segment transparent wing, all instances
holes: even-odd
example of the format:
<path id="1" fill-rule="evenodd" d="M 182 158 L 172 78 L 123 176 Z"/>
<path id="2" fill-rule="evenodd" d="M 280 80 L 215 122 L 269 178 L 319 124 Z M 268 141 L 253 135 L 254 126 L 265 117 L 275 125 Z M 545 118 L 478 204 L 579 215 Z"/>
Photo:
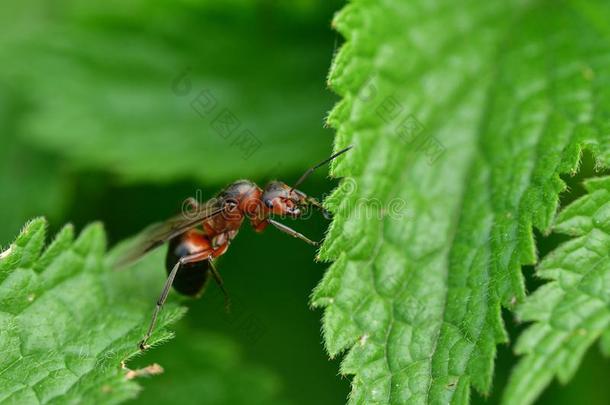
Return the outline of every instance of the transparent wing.
<path id="1" fill-rule="evenodd" d="M 221 199 L 214 198 L 202 205 L 198 206 L 195 212 L 187 214 L 181 214 L 173 217 L 163 222 L 154 224 L 143 230 L 116 259 L 113 264 L 117 267 L 123 267 L 134 262 L 149 252 L 160 246 L 171 239 L 201 224 L 201 222 L 213 217 L 221 213 L 225 210 L 224 205 Z"/>

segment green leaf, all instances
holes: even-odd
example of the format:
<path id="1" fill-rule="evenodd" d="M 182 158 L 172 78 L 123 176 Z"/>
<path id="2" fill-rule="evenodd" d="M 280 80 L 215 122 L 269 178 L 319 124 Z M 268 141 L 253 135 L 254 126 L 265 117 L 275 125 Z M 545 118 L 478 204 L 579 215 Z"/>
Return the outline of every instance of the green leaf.
<path id="1" fill-rule="evenodd" d="M 600 344 L 601 351 L 603 352 L 605 356 L 610 357 L 610 329 L 608 329 L 602 334 Z"/>
<path id="2" fill-rule="evenodd" d="M 610 327 L 610 177 L 589 180 L 585 184 L 589 194 L 576 201 L 562 211 L 557 218 L 554 229 L 559 232 L 571 235 L 573 239 L 563 244 L 545 258 L 538 267 L 537 274 L 542 278 L 549 281 L 530 296 L 516 309 L 519 320 L 535 322 L 520 335 L 515 351 L 524 356 L 515 368 L 504 394 L 504 404 L 514 403 L 525 404 L 532 403 L 555 376 L 564 384 L 572 378 L 586 351 L 604 333 L 609 334 Z"/>
<path id="3" fill-rule="evenodd" d="M 278 379 L 267 370 L 251 365 L 245 368 L 235 345 L 223 337 L 180 329 L 184 339 L 179 339 L 177 348 L 150 351 L 142 358 L 134 359 L 140 354 L 137 344 L 145 332 L 165 275 L 161 270 L 163 251 L 159 250 L 149 255 L 127 270 L 118 272 L 110 267 L 114 257 L 129 241 L 105 256 L 105 235 L 99 223 L 86 228 L 75 241 L 72 225 L 64 227 L 48 247 L 44 248 L 46 221 L 38 218 L 27 224 L 22 233 L 10 247 L 0 254 L 0 370 L 0 403 L 117 403 L 135 396 L 141 390 L 135 379 L 154 359 L 167 373 L 146 384 L 142 400 L 152 404 L 169 394 L 180 399 L 180 393 L 176 393 L 177 378 L 186 396 L 193 385 L 208 393 L 209 403 L 225 403 L 230 400 L 239 403 L 280 403 Z M 155 345 L 173 337 L 166 327 L 183 315 L 184 309 L 170 303 L 165 306 L 150 342 Z M 197 374 L 190 373 L 195 366 L 198 370 Z M 247 387 L 246 391 L 235 388 L 240 386 Z"/>
<path id="4" fill-rule="evenodd" d="M 51 218 L 56 219 L 64 209 L 68 195 L 66 183 L 61 176 L 55 160 L 51 159 L 40 151 L 27 146 L 17 136 L 23 115 L 23 106 L 0 85 L 0 223 L 0 247 L 9 242 L 20 229 L 24 221 L 37 215 L 44 215 Z"/>
<path id="5" fill-rule="evenodd" d="M 333 175 L 347 178 L 326 204 L 336 216 L 320 255 L 322 259 L 335 261 L 312 296 L 312 305 L 324 307 L 323 331 L 327 349 L 332 357 L 348 349 L 340 372 L 354 375 L 350 403 L 468 403 L 471 384 L 482 393 L 490 392 L 497 344 L 507 340 L 500 309 L 521 302 L 525 295 L 521 265 L 537 263 L 532 227 L 547 231 L 558 206 L 558 194 L 566 187 L 558 175 L 576 170 L 582 147 L 592 149 L 600 165 L 610 163 L 610 49 L 605 21 L 610 17 L 608 2 L 534 2 L 469 0 L 465 3 L 390 0 L 382 2 L 359 0 L 347 5 L 333 23 L 347 39 L 332 66 L 329 83 L 343 98 L 328 119 L 337 130 L 336 148 L 354 144 L 354 150 L 334 166 Z"/>
<path id="6" fill-rule="evenodd" d="M 34 145 L 64 156 L 73 167 L 114 172 L 127 181 L 170 181 L 186 178 L 211 183 L 231 181 L 243 177 L 279 176 L 282 172 L 303 170 L 324 155 L 330 140 L 330 132 L 322 128 L 324 114 L 332 104 L 332 95 L 325 90 L 323 81 L 334 38 L 317 27 L 326 26 L 329 6 L 307 1 L 297 11 L 285 6 L 270 6 L 265 2 L 236 2 L 223 8 L 212 2 L 172 1 L 105 2 L 103 6 L 62 1 L 53 3 L 53 13 L 45 13 L 46 4 L 37 0 L 9 4 L 0 19 L 6 33 L 0 40 L 0 76 L 27 95 L 33 108 L 20 136 Z M 228 117 L 232 124 L 223 127 L 222 120 Z"/>
<path id="7" fill-rule="evenodd" d="M 167 373 L 146 383 L 142 402 L 161 403 L 163 398 L 182 398 L 181 403 L 188 403 L 189 387 L 197 386 L 200 392 L 206 392 L 210 403 L 280 403 L 278 378 L 263 368 L 252 365 L 245 367 L 236 345 L 223 336 L 192 332 L 181 326 L 180 332 L 183 337 L 175 347 L 149 351 L 141 358 L 137 344 L 147 328 L 151 313 L 165 277 L 165 272 L 161 271 L 163 251 L 159 250 L 147 256 L 127 270 L 117 271 L 110 268 L 115 256 L 129 241 L 105 255 L 105 234 L 100 224 L 90 225 L 75 241 L 72 225 L 65 226 L 45 249 L 46 222 L 42 219 L 35 219 L 26 225 L 22 233 L 9 248 L 0 254 L 0 402 L 17 404 L 38 403 L 117 403 L 136 396 L 141 389 L 135 378 L 145 374 L 153 358 Z M 184 309 L 170 303 L 161 312 L 158 325 L 150 341 L 153 346 L 174 336 L 165 328 L 184 314 Z"/>
<path id="8" fill-rule="evenodd" d="M 150 271 L 151 263 L 140 265 L 137 270 L 120 272 L 111 270 L 104 261 L 105 245 L 104 231 L 99 224 L 88 226 L 75 241 L 72 226 L 63 227 L 51 245 L 44 249 L 46 222 L 42 219 L 36 219 L 27 224 L 20 236 L 0 256 L 0 366 L 0 402 L 17 404 L 38 403 L 116 403 L 136 395 L 139 385 L 128 379 L 120 364 L 138 353 L 137 343 L 145 331 L 158 289 L 149 288 L 160 278 Z M 184 310 L 170 304 L 162 314 L 152 342 L 157 343 L 172 336 L 164 327 L 182 316 Z"/>

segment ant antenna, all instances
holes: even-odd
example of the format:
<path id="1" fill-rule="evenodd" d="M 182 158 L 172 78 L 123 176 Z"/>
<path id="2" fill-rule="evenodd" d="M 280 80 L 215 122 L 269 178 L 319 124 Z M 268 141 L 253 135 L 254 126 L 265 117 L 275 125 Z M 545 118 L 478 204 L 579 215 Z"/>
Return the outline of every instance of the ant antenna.
<path id="1" fill-rule="evenodd" d="M 317 169 L 321 167 L 330 162 L 339 156 L 353 148 L 353 145 L 352 145 L 336 153 L 330 157 L 314 166 L 309 169 L 302 175 L 291 189 L 291 192 L 302 183 Z"/>

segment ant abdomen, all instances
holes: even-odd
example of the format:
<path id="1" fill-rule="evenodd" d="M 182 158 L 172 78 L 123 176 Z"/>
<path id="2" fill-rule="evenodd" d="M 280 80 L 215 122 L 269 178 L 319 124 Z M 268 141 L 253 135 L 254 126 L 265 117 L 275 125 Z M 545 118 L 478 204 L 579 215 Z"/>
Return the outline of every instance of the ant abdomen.
<path id="1" fill-rule="evenodd" d="M 203 291 L 206 284 L 209 278 L 209 262 L 205 260 L 182 265 L 177 272 L 173 284 L 173 288 L 181 294 L 193 297 L 199 296 Z M 166 257 L 166 271 L 169 274 L 180 258 L 196 253 L 192 242 L 186 239 L 183 234 L 169 241 Z"/>

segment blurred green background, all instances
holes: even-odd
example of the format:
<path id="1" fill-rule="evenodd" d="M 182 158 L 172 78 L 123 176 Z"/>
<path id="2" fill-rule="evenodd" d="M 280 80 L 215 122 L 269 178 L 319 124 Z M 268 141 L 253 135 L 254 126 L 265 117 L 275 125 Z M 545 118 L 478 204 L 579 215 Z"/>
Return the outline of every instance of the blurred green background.
<path id="1" fill-rule="evenodd" d="M 0 246 L 8 244 L 26 220 L 39 214 L 49 217 L 54 232 L 65 222 L 73 222 L 79 229 L 93 220 L 104 221 L 111 245 L 180 210 L 182 201 L 189 196 L 209 197 L 236 178 L 249 178 L 261 183 L 276 177 L 292 182 L 308 167 L 331 153 L 333 133 L 323 125 L 324 117 L 337 99 L 326 87 L 326 75 L 333 55 L 342 40 L 330 27 L 331 18 L 344 2 L 303 0 L 289 2 L 233 0 L 220 2 L 202 0 L 77 2 L 24 0 L 0 5 L 0 223 Z M 233 316 L 223 313 L 221 294 L 213 287 L 201 300 L 185 302 L 191 310 L 176 327 L 177 339 L 137 360 L 133 367 L 158 362 L 167 370 L 162 376 L 141 380 L 144 389 L 136 403 L 248 403 L 343 404 L 349 392 L 349 380 L 338 376 L 339 362 L 327 360 L 320 333 L 320 312 L 308 309 L 308 298 L 326 266 L 315 262 L 313 248 L 271 230 L 257 236 L 246 226 L 219 266 L 235 303 Z M 541 403 L 608 403 L 610 388 L 604 383 L 609 363 L 591 352 L 570 387 L 553 386 L 543 397 Z M 514 358 L 509 348 L 500 348 L 498 376 L 493 395 L 487 400 L 474 394 L 475 402 L 495 403 Z M 293 225 L 316 240 L 322 237 L 328 222 L 318 216 Z M 302 188 L 320 197 L 334 185 L 320 172 Z M 558 244 L 559 238 L 543 239 L 542 254 Z M 572 198 L 581 193 L 579 178 L 571 178 Z M 593 174 L 590 163 L 580 176 Z M 513 338 L 521 327 L 510 325 Z M 154 271 L 163 273 L 162 261 Z M 151 291 L 151 304 L 159 291 Z"/>

